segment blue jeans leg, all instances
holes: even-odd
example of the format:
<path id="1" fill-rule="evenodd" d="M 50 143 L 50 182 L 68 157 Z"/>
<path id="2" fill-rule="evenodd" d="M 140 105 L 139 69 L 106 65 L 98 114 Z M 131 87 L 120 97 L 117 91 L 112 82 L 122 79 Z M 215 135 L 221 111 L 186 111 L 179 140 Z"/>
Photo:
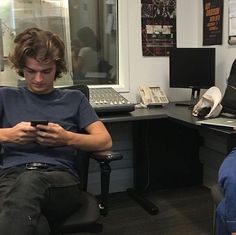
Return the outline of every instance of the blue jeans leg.
<path id="1" fill-rule="evenodd" d="M 217 223 L 218 235 L 227 235 L 233 233 L 231 232 L 236 232 L 236 149 L 234 148 L 231 152 L 226 158 L 223 162 L 220 168 L 219 173 L 219 182 L 224 192 L 224 200 L 221 201 L 217 209 Z"/>
<path id="2" fill-rule="evenodd" d="M 222 200 L 218 206 L 216 212 L 216 235 L 231 235 L 231 232 L 227 231 L 227 225 L 225 215 L 225 200 Z"/>

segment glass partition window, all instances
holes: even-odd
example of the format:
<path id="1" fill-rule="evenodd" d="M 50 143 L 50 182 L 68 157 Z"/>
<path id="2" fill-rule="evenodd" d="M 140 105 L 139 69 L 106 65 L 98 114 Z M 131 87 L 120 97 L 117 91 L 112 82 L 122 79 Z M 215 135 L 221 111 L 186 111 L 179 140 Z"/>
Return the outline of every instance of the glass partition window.
<path id="1" fill-rule="evenodd" d="M 24 79 L 18 77 L 18 75 L 11 69 L 7 59 L 9 53 L 12 49 L 15 36 L 24 29 L 31 27 L 37 27 L 52 31 L 58 34 L 65 41 L 66 49 L 67 61 L 69 73 L 56 81 L 56 85 L 86 84 L 90 85 L 113 84 L 119 84 L 117 71 L 118 71 L 117 22 L 117 0 L 5 0 L 0 2 L 0 85 L 9 85 L 14 86 L 24 83 Z"/>

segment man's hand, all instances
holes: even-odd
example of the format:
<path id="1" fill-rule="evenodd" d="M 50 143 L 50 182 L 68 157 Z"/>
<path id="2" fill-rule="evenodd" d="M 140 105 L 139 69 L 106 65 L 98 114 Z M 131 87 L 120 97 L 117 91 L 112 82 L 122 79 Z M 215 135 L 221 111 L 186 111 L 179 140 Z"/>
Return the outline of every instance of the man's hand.
<path id="1" fill-rule="evenodd" d="M 62 146 L 67 145 L 67 144 L 69 137 L 69 132 L 59 125 L 54 123 L 48 123 L 48 125 L 40 125 L 40 124 L 35 127 L 37 128 L 36 135 L 36 142 L 39 144 L 47 146 Z"/>
<path id="2" fill-rule="evenodd" d="M 1 130 L 1 135 L 3 135 L 5 139 L 4 138 L 4 142 L 20 144 L 22 145 L 30 143 L 35 142 L 37 128 L 31 126 L 30 123 L 31 122 L 21 122 L 10 128 L 5 128 Z"/>

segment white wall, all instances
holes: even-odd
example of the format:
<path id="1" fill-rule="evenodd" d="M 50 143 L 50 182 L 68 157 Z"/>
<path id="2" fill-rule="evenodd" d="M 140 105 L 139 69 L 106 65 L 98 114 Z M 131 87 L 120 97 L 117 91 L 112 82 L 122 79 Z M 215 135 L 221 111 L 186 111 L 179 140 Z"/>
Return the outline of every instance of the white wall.
<path id="1" fill-rule="evenodd" d="M 236 46 L 229 45 L 228 42 L 228 1 L 224 1 L 223 30 L 223 44 L 214 46 L 216 49 L 216 86 L 218 86 L 221 90 L 223 94 L 224 92 L 228 76 L 233 62 L 236 57 Z M 199 34 L 198 39 L 199 37 L 199 46 L 203 45 L 202 44 L 202 5 L 200 1 L 199 3 L 199 7 L 201 10 L 198 15 L 199 21 L 198 30 Z"/>
<path id="2" fill-rule="evenodd" d="M 128 0 L 128 17 L 127 21 L 128 25 L 127 35 L 129 47 L 125 57 L 128 58 L 128 75 L 130 79 L 129 89 L 129 93 L 123 93 L 123 95 L 133 102 L 139 102 L 138 89 L 139 84 L 149 84 L 161 86 L 170 100 L 184 100 L 190 98 L 191 90 L 189 89 L 169 88 L 169 57 L 142 57 L 141 36 L 141 0 Z M 190 0 L 177 0 L 177 47 L 202 47 L 202 32 L 203 10 L 202 1 Z M 228 1 L 224 1 L 223 45 L 216 46 L 216 85 L 224 92 L 227 77 L 232 63 L 236 55 L 236 46 L 229 46 L 227 41 L 228 39 Z M 123 25 L 123 29 L 127 27 L 126 25 Z M 122 30 L 122 24 L 119 29 Z M 125 54 L 123 50 L 121 54 Z"/>
<path id="3" fill-rule="evenodd" d="M 224 1 L 224 14 L 223 33 L 223 45 L 217 46 L 216 47 L 217 55 L 216 74 L 216 85 L 224 92 L 225 87 L 226 85 L 226 81 L 230 71 L 231 66 L 233 62 L 236 57 L 236 46 L 229 45 L 228 42 L 228 1 Z"/>

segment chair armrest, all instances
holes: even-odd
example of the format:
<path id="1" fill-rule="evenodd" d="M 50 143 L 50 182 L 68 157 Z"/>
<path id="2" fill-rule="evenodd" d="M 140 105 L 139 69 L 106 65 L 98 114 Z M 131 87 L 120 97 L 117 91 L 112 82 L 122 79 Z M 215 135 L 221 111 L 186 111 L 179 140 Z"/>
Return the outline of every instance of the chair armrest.
<path id="1" fill-rule="evenodd" d="M 101 151 L 91 152 L 90 157 L 95 160 L 99 162 L 109 162 L 119 160 L 120 160 L 124 157 L 118 152 L 113 151 L 107 150 L 109 151 Z"/>
<path id="2" fill-rule="evenodd" d="M 110 162 L 113 161 L 120 160 L 124 157 L 118 152 L 110 151 L 96 151 L 98 152 L 93 152 L 89 154 L 90 158 L 94 159 L 95 160 L 99 163 L 101 172 L 101 191 L 99 207 L 100 207 L 100 213 L 105 216 L 108 214 L 108 196 L 109 192 L 110 176 L 111 171 Z"/>

